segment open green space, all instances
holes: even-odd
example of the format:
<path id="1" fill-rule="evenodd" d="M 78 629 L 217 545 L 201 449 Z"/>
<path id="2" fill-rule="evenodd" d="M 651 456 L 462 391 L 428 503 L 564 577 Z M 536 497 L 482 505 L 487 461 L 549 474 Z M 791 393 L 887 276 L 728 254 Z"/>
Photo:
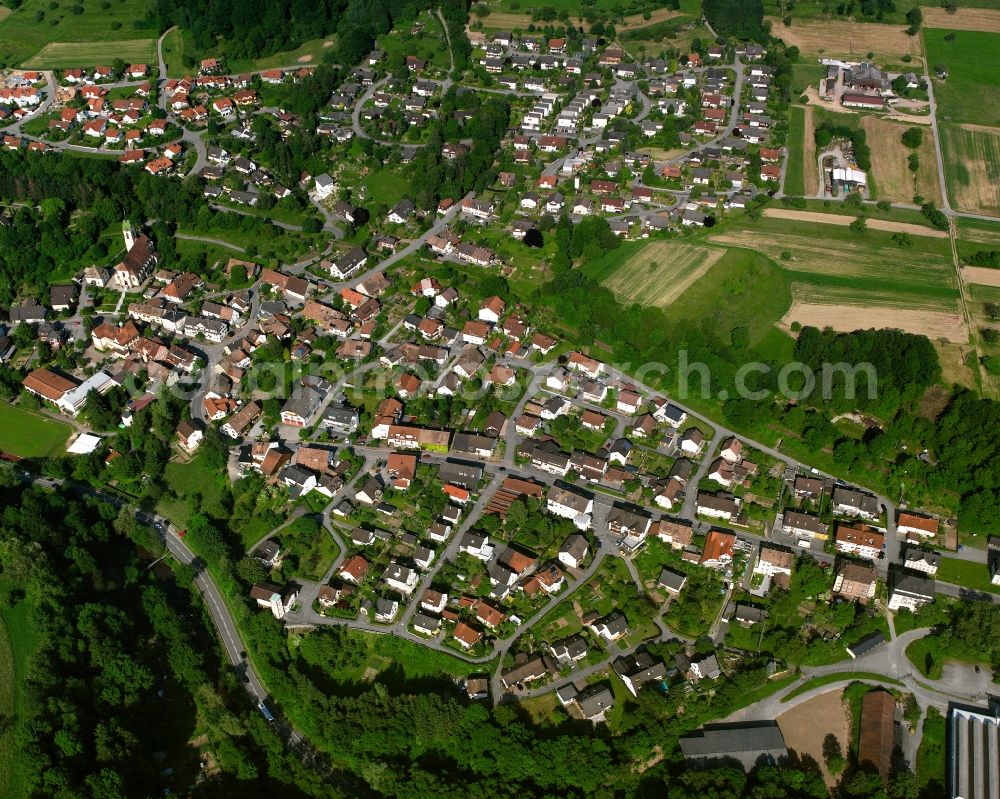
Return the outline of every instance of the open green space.
<path id="1" fill-rule="evenodd" d="M 801 95 L 808 87 L 818 87 L 820 80 L 826 77 L 826 68 L 819 64 L 806 62 L 808 63 L 797 63 L 792 66 L 792 77 L 791 90 L 794 97 Z"/>
<path id="2" fill-rule="evenodd" d="M 1000 593 L 1000 587 L 991 583 L 989 570 L 985 564 L 953 558 L 943 557 L 935 579 L 975 590 Z"/>
<path id="3" fill-rule="evenodd" d="M 789 130 L 787 144 L 787 161 L 784 188 L 785 195 L 800 196 L 805 195 L 804 166 L 803 160 L 805 149 L 805 110 L 799 106 L 790 106 L 788 114 Z"/>
<path id="4" fill-rule="evenodd" d="M 980 31 L 954 31 L 926 28 L 922 32 L 932 74 L 939 65 L 947 68 L 948 76 L 945 80 L 933 80 L 939 120 L 990 126 L 1000 125 L 1000 59 L 984 55 L 1000 53 L 1000 34 Z"/>
<path id="5" fill-rule="evenodd" d="M 411 189 L 411 183 L 408 177 L 395 170 L 385 169 L 371 173 L 363 180 L 367 190 L 366 197 L 369 202 L 376 204 L 381 203 L 390 208 L 410 193 Z"/>
<path id="6" fill-rule="evenodd" d="M 272 55 L 254 59 L 227 59 L 227 69 L 232 72 L 260 71 L 264 69 L 285 68 L 301 66 L 314 66 L 321 63 L 323 54 L 329 51 L 333 46 L 335 39 L 331 37 L 323 37 L 309 40 L 293 50 L 279 52 Z"/>
<path id="7" fill-rule="evenodd" d="M 0 406 L 0 451 L 23 457 L 48 457 L 65 451 L 65 445 L 72 431 L 68 424 L 44 416 L 3 402 Z"/>
<path id="8" fill-rule="evenodd" d="M 153 63 L 155 42 L 158 32 L 150 18 L 152 0 L 120 0 L 104 8 L 99 0 L 87 0 L 79 2 L 56 3 L 45 0 L 27 0 L 0 21 L 0 64 L 45 68 L 109 64 L 116 57 L 135 62 Z"/>
<path id="9" fill-rule="evenodd" d="M 892 237 L 896 234 L 870 229 L 860 235 L 846 226 L 821 225 L 784 219 L 764 217 L 743 228 L 736 225 L 710 237 L 715 242 L 752 248 L 767 254 L 784 268 L 794 284 L 792 296 L 809 302 L 846 303 L 869 303 L 904 308 L 936 309 L 954 311 L 959 297 L 947 239 L 913 236 L 904 248 Z"/>
<path id="10" fill-rule="evenodd" d="M 732 328 L 741 327 L 746 330 L 751 344 L 759 346 L 765 340 L 774 343 L 768 336 L 774 329 L 774 323 L 782 317 L 789 307 L 791 299 L 789 285 L 783 270 L 767 257 L 756 252 L 730 249 L 710 270 L 683 293 L 671 310 L 671 317 L 679 322 L 698 323 L 707 318 L 715 319 L 726 335 Z M 789 339 L 787 352 L 791 352 L 791 339 Z"/>
<path id="11" fill-rule="evenodd" d="M 26 698 L 23 682 L 26 675 L 28 659 L 39 643 L 31 615 L 31 607 L 28 602 L 23 600 L 11 607 L 5 606 L 0 609 L 0 717 L 6 721 L 0 732 L 0 795 L 9 799 L 19 799 L 25 795 L 24 776 L 20 773 L 16 745 L 18 719 L 23 717 L 23 703 Z"/>
<path id="12" fill-rule="evenodd" d="M 783 697 L 780 702 L 785 703 L 811 690 L 827 685 L 844 681 L 857 680 L 868 680 L 877 681 L 888 685 L 901 686 L 901 682 L 893 678 L 876 673 L 861 671 L 845 671 L 812 678 L 807 680 Z"/>
<path id="13" fill-rule="evenodd" d="M 171 462 L 167 464 L 164 475 L 169 491 L 162 496 L 156 508 L 164 516 L 179 526 L 186 526 L 189 519 L 195 511 L 192 500 L 197 497 L 202 508 L 212 515 L 217 515 L 224 492 L 225 473 L 213 468 L 204 454 L 200 453 L 187 463 Z"/>
<path id="14" fill-rule="evenodd" d="M 185 50 L 185 41 L 183 31 L 179 28 L 175 27 L 168 32 L 163 38 L 162 53 L 166 69 L 167 75 L 176 74 L 180 71 Z"/>

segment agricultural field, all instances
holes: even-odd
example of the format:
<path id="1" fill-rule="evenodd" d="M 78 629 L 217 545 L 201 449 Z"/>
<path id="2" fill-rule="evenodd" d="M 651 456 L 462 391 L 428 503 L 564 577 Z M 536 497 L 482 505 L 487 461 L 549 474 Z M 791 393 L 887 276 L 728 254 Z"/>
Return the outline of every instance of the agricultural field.
<path id="1" fill-rule="evenodd" d="M 722 248 L 711 248 L 670 241 L 657 241 L 642 247 L 601 282 L 624 302 L 667 308 L 694 283 L 709 271 L 725 252 Z"/>
<path id="2" fill-rule="evenodd" d="M 939 122 L 967 123 L 988 126 L 1000 126 L 1000 59 L 983 56 L 1000 52 L 1000 34 L 980 31 L 952 31 L 940 29 L 925 29 L 923 34 L 929 65 L 932 70 L 940 64 L 948 70 L 947 80 L 932 79 Z"/>
<path id="3" fill-rule="evenodd" d="M 965 282 L 992 287 L 1000 288 L 1000 269 L 985 267 L 967 267 L 962 267 L 962 277 Z"/>
<path id="4" fill-rule="evenodd" d="M 39 69 L 66 68 L 83 65 L 88 66 L 95 65 L 108 58 L 108 44 L 91 42 L 54 42 L 47 45 L 24 62 L 25 67 Z M 148 39 L 136 39 L 114 42 L 114 56 L 122 59 L 127 63 L 156 63 L 155 41 Z"/>
<path id="5" fill-rule="evenodd" d="M 996 223 L 980 220 L 964 218 L 957 218 L 959 240 L 994 245 L 1000 245 L 1000 220 Z"/>
<path id="6" fill-rule="evenodd" d="M 0 65 L 21 65 L 34 68 L 69 66 L 91 66 L 100 63 L 109 63 L 114 56 L 127 60 L 155 63 L 154 53 L 155 41 L 158 32 L 150 19 L 151 0 L 121 0 L 108 9 L 103 8 L 100 0 L 82 0 L 72 3 L 57 4 L 41 0 L 26 0 L 17 9 L 0 20 Z M 114 43 L 113 51 L 107 46 Z"/>
<path id="7" fill-rule="evenodd" d="M 6 452 L 22 457 L 46 457 L 64 452 L 71 430 L 68 424 L 3 402 L 0 406 L 0 451 Z"/>
<path id="8" fill-rule="evenodd" d="M 730 229 L 711 237 L 713 242 L 755 249 L 773 258 L 784 269 L 791 284 L 792 303 L 781 318 L 783 327 L 798 322 L 846 330 L 882 326 L 897 327 L 953 342 L 966 342 L 968 335 L 960 312 L 959 297 L 948 240 L 913 234 L 904 254 L 890 232 L 871 229 L 861 235 L 842 225 L 819 225 L 809 222 L 771 217 L 764 216 L 752 229 Z"/>
<path id="9" fill-rule="evenodd" d="M 817 225 L 811 222 L 784 219 L 767 216 L 748 229 L 732 228 L 711 237 L 714 242 L 757 249 L 774 259 L 798 281 L 806 281 L 825 286 L 854 288 L 863 293 L 866 288 L 902 295 L 913 294 L 913 303 L 950 302 L 958 297 L 948 240 L 919 235 L 911 237 L 911 244 L 903 250 L 893 239 L 890 232 L 871 229 L 859 234 L 842 225 Z"/>
<path id="10" fill-rule="evenodd" d="M 923 27 L 928 28 L 941 28 L 956 31 L 982 31 L 1000 33 L 1000 10 L 993 8 L 978 8 L 964 7 L 957 9 L 955 13 L 949 13 L 940 7 L 929 7 L 925 6 L 921 8 L 923 16 Z"/>
<path id="11" fill-rule="evenodd" d="M 780 208 L 767 208 L 762 212 L 765 217 L 828 225 L 847 227 L 854 220 L 855 216 L 850 214 L 827 213 Z M 925 236 L 932 238 L 947 238 L 947 233 L 916 222 L 909 222 L 871 218 L 867 218 L 867 224 L 870 229 L 891 232 L 906 233 L 910 235 Z"/>
<path id="12" fill-rule="evenodd" d="M 855 22 L 839 20 L 796 20 L 787 28 L 779 17 L 766 17 L 772 24 L 772 34 L 789 45 L 798 47 L 805 56 L 819 55 L 852 57 L 856 59 L 868 53 L 874 53 L 876 60 L 895 62 L 907 54 L 913 56 L 915 65 L 922 56 L 920 36 L 912 37 L 906 34 L 906 26 Z"/>
<path id="13" fill-rule="evenodd" d="M 803 326 L 827 327 L 844 332 L 874 328 L 898 329 L 925 336 L 932 340 L 944 339 L 952 344 L 967 340 L 968 336 L 962 316 L 957 310 L 953 313 L 922 310 L 916 307 L 906 309 L 880 306 L 874 311 L 875 303 L 867 302 L 863 305 L 850 304 L 853 296 L 850 292 L 814 293 L 811 288 L 807 292 L 803 287 L 802 300 L 797 296 L 781 324 L 789 326 L 795 322 Z M 839 299 L 840 303 L 815 302 L 818 298 L 834 300 Z"/>
<path id="14" fill-rule="evenodd" d="M 822 752 L 828 736 L 833 735 L 838 741 L 842 751 L 848 751 L 850 726 L 842 699 L 843 690 L 835 688 L 819 695 L 781 714 L 776 720 L 786 740 L 795 741 L 795 750 L 798 755 L 811 758 L 820 765 L 825 783 L 832 789 L 836 786 L 838 775 L 831 775 Z M 815 723 L 817 718 L 822 718 L 824 723 L 820 724 Z"/>
<path id="15" fill-rule="evenodd" d="M 518 28 L 525 29 L 533 23 L 539 23 L 532 13 L 543 6 L 551 8 L 558 14 L 566 13 L 570 19 L 583 19 L 580 0 L 553 0 L 537 5 L 517 0 L 501 0 L 493 2 L 475 4 L 472 13 L 474 18 L 482 22 L 485 27 L 496 30 Z M 621 31 L 652 25 L 687 14 L 699 14 L 699 4 L 690 0 L 681 0 L 681 11 L 657 7 L 658 4 L 649 0 L 594 0 L 586 6 L 586 12 L 621 19 L 616 25 L 616 30 Z M 490 10 L 486 16 L 477 15 L 477 9 L 480 5 Z M 647 12 L 650 18 L 644 17 Z"/>
<path id="16" fill-rule="evenodd" d="M 946 178 L 951 201 L 957 210 L 1000 216 L 1000 128 L 988 128 L 970 125 L 945 125 L 940 126 Z"/>
<path id="17" fill-rule="evenodd" d="M 916 194 L 941 206 L 942 200 L 935 148 L 930 131 L 925 131 L 921 145 L 915 151 L 901 145 L 901 136 L 910 126 L 873 116 L 865 116 L 861 121 L 861 126 L 866 132 L 879 198 L 899 202 L 911 203 Z M 911 154 L 916 154 L 919 160 L 919 168 L 915 173 L 908 168 L 908 159 Z"/>
<path id="18" fill-rule="evenodd" d="M 810 185 L 805 178 L 807 151 L 812 151 L 813 172 L 816 171 L 815 145 L 812 132 L 811 117 L 811 109 L 793 105 L 789 110 L 789 131 L 787 145 L 787 165 L 783 190 L 786 195 L 801 196 L 814 193 L 818 183 L 815 179 Z"/>

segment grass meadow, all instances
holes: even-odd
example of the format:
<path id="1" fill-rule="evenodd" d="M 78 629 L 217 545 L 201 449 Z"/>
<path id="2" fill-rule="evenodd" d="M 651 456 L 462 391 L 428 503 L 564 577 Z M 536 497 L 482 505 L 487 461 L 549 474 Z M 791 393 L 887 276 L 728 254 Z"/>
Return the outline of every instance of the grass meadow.
<path id="1" fill-rule="evenodd" d="M 102 7 L 102 0 L 82 0 L 57 4 L 42 0 L 26 0 L 19 7 L 0 21 L 0 65 L 22 65 L 37 68 L 67 66 L 92 66 L 98 63 L 110 63 L 114 57 L 150 63 L 154 60 L 155 39 L 159 33 L 150 19 L 152 0 L 119 0 L 106 9 Z M 62 46 L 52 48 L 53 42 Z"/>
<path id="2" fill-rule="evenodd" d="M 3 402 L 0 406 L 0 450 L 22 457 L 46 457 L 63 452 L 72 429 L 67 424 Z"/>
<path id="3" fill-rule="evenodd" d="M 977 31 L 954 31 L 927 28 L 922 32 L 932 73 L 937 65 L 945 66 L 949 74 L 946 80 L 934 80 L 934 91 L 937 102 L 938 121 L 942 121 L 1000 127 L 1000 60 L 995 56 L 1000 50 L 1000 34 Z"/>

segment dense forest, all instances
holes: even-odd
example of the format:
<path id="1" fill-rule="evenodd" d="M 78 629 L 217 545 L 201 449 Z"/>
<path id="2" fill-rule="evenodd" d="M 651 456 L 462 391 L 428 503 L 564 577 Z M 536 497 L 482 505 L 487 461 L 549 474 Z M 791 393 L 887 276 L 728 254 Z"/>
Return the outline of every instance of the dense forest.
<path id="1" fill-rule="evenodd" d="M 273 0 L 157 0 L 155 12 L 161 30 L 176 24 L 190 32 L 197 52 L 208 54 L 215 53 L 233 58 L 256 58 L 295 48 L 307 40 L 336 34 L 336 43 L 324 60 L 349 66 L 357 64 L 372 48 L 378 35 L 387 33 L 396 25 L 414 20 L 420 11 L 440 8 L 449 29 L 457 67 L 463 68 L 471 49 L 464 33 L 467 4 L 461 0 L 445 0 L 433 3 L 427 0 Z M 195 61 L 189 56 L 188 68 Z"/>
<path id="2" fill-rule="evenodd" d="M 833 413 L 874 407 L 892 413 L 902 404 L 915 402 L 926 389 L 940 380 L 941 372 L 935 348 L 926 337 L 895 330 L 865 330 L 847 334 L 807 327 L 801 330 L 796 341 L 794 353 L 796 359 L 810 368 L 817 377 L 815 386 L 805 399 L 814 404 L 825 404 Z M 830 378 L 825 386 L 822 375 L 825 369 Z M 832 368 L 843 363 L 845 370 Z"/>
<path id="3" fill-rule="evenodd" d="M 205 743 L 222 772 L 200 790 L 198 795 L 268 797 L 278 790 L 285 796 L 331 796 L 314 771 L 305 769 L 261 718 L 229 669 L 220 667 L 218 646 L 208 619 L 191 595 L 192 571 L 186 567 L 147 569 L 148 561 L 160 554 L 163 545 L 152 530 L 135 522 L 132 511 L 22 485 L 11 466 L 0 464 L 0 603 L 9 608 L 26 605 L 34 644 L 27 662 L 20 716 L 16 721 L 16 770 L 29 796 L 106 799 L 161 796 L 165 787 L 181 794 L 199 776 L 199 751 L 188 742 L 196 734 L 206 733 Z"/>
<path id="4" fill-rule="evenodd" d="M 702 7 L 706 19 L 718 36 L 746 41 L 750 40 L 765 43 L 769 37 L 764 28 L 764 10 L 762 0 L 703 0 Z"/>

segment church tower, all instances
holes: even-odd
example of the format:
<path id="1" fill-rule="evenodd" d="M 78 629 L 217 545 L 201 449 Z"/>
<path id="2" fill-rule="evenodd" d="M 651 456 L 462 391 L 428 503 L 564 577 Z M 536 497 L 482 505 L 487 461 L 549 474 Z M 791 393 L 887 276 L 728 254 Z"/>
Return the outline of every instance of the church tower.
<path id="1" fill-rule="evenodd" d="M 130 251 L 133 247 L 138 236 L 138 232 L 129 219 L 124 219 L 122 225 L 122 230 L 124 238 L 125 246 L 126 251 Z"/>

